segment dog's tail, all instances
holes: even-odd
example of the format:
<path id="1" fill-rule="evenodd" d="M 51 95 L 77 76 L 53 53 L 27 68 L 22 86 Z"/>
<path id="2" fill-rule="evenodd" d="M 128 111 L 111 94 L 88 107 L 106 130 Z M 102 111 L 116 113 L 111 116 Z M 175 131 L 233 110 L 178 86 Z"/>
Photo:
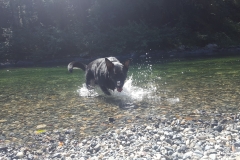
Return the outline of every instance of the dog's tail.
<path id="1" fill-rule="evenodd" d="M 86 69 L 87 65 L 86 65 L 82 63 L 77 61 L 72 61 L 74 62 L 70 62 L 68 65 L 68 70 L 71 74 L 74 68 L 81 68 L 84 72 Z"/>

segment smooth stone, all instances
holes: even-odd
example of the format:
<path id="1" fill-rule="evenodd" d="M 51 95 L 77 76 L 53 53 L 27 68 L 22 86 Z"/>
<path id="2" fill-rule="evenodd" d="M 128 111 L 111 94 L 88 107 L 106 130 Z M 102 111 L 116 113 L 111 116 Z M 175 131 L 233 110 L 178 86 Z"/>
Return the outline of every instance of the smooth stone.
<path id="1" fill-rule="evenodd" d="M 168 146 L 165 146 L 165 149 L 169 151 L 169 150 L 173 151 L 173 148 Z"/>
<path id="2" fill-rule="evenodd" d="M 24 153 L 22 152 L 18 152 L 16 155 L 17 158 L 20 159 L 24 157 Z"/>
<path id="3" fill-rule="evenodd" d="M 39 155 L 42 155 L 43 153 L 43 151 L 42 150 L 38 150 L 35 152 Z"/>
<path id="4" fill-rule="evenodd" d="M 43 124 L 39 125 L 35 128 L 37 129 L 41 129 L 46 128 L 47 125 L 46 124 Z"/>
<path id="5" fill-rule="evenodd" d="M 0 151 L 3 151 L 8 149 L 8 147 L 6 146 L 0 146 Z"/>
<path id="6" fill-rule="evenodd" d="M 163 156 L 160 154 L 155 154 L 153 158 L 156 159 L 156 160 L 161 158 Z"/>
<path id="7" fill-rule="evenodd" d="M 7 122 L 7 120 L 3 119 L 1 119 L 0 122 L 1 123 Z"/>
<path id="8" fill-rule="evenodd" d="M 213 138 L 209 138 L 209 139 L 206 140 L 213 143 L 214 143 L 217 141 Z"/>
<path id="9" fill-rule="evenodd" d="M 223 119 L 218 123 L 223 124 L 225 124 L 228 120 L 227 119 Z"/>
<path id="10" fill-rule="evenodd" d="M 169 150 L 168 152 L 167 150 L 168 155 L 172 155 L 174 153 L 173 150 Z"/>
<path id="11" fill-rule="evenodd" d="M 153 146 L 153 149 L 156 150 L 158 149 L 158 146 Z"/>
<path id="12" fill-rule="evenodd" d="M 195 150 L 193 154 L 194 155 L 198 157 L 199 158 L 203 157 L 203 153 L 201 151 L 197 150 Z"/>
<path id="13" fill-rule="evenodd" d="M 180 123 L 182 125 L 184 125 L 186 122 L 184 118 Z"/>
<path id="14" fill-rule="evenodd" d="M 224 129 L 223 128 L 222 126 L 216 126 L 212 129 L 217 131 L 220 132 Z"/>
<path id="15" fill-rule="evenodd" d="M 177 139 L 181 140 L 182 138 L 182 136 L 180 135 L 173 135 L 173 138 L 171 139 Z"/>
<path id="16" fill-rule="evenodd" d="M 0 134 L 0 140 L 5 140 L 7 138 L 5 136 L 1 136 Z"/>
<path id="17" fill-rule="evenodd" d="M 215 154 L 210 154 L 209 157 L 211 160 L 216 160 L 217 159 L 217 155 Z"/>
<path id="18" fill-rule="evenodd" d="M 216 123 L 212 123 L 210 124 L 211 128 L 218 126 L 218 124 Z"/>
<path id="19" fill-rule="evenodd" d="M 214 149 L 210 149 L 206 152 L 208 152 L 208 154 L 216 154 L 218 152 Z"/>
<path id="20" fill-rule="evenodd" d="M 176 144 L 173 144 L 172 147 L 174 150 L 178 147 L 177 146 Z"/>
<path id="21" fill-rule="evenodd" d="M 182 152 L 185 152 L 187 148 L 187 146 L 186 145 L 182 145 L 180 148 L 181 153 Z"/>
<path id="22" fill-rule="evenodd" d="M 101 148 L 101 147 L 98 143 L 94 148 L 95 152 L 98 152 Z"/>
<path id="23" fill-rule="evenodd" d="M 201 160 L 209 160 L 209 157 L 204 155 L 202 158 L 201 156 Z"/>
<path id="24" fill-rule="evenodd" d="M 196 144 L 200 146 L 204 143 L 202 141 L 198 141 Z"/>
<path id="25" fill-rule="evenodd" d="M 238 125 L 237 127 L 236 125 L 236 130 L 240 131 L 240 125 Z"/>
<path id="26" fill-rule="evenodd" d="M 112 123 L 116 120 L 115 119 L 111 117 L 109 117 L 109 122 Z"/>
<path id="27" fill-rule="evenodd" d="M 161 136 L 160 139 L 162 142 L 165 138 L 165 136 Z"/>
<path id="28" fill-rule="evenodd" d="M 234 143 L 235 148 L 236 147 L 240 147 L 240 141 L 238 141 Z"/>
<path id="29" fill-rule="evenodd" d="M 236 133 L 240 132 L 238 131 L 240 130 L 231 129 L 231 132 Z"/>
<path id="30" fill-rule="evenodd" d="M 161 150 L 161 152 L 164 156 L 165 155 L 168 153 L 166 149 L 162 149 L 164 150 Z"/>
<path id="31" fill-rule="evenodd" d="M 183 155 L 183 159 L 191 158 L 193 154 L 193 153 L 194 152 L 190 151 L 188 152 Z"/>
<path id="32" fill-rule="evenodd" d="M 152 130 L 152 127 L 148 126 L 145 128 L 148 130 Z"/>
<path id="33" fill-rule="evenodd" d="M 171 156 L 176 159 L 178 159 L 178 153 L 176 152 L 174 152 Z"/>
<path id="34" fill-rule="evenodd" d="M 203 151 L 203 147 L 197 144 L 193 147 L 193 148 L 200 151 Z"/>
<path id="35" fill-rule="evenodd" d="M 220 137 L 220 140 L 224 141 L 228 141 L 228 139 L 224 137 Z"/>
<path id="36" fill-rule="evenodd" d="M 207 151 L 210 149 L 213 149 L 213 146 L 206 145 L 204 149 Z"/>
<path id="37" fill-rule="evenodd" d="M 170 144 L 172 144 L 172 140 L 171 139 L 167 139 L 164 141 Z"/>
<path id="38" fill-rule="evenodd" d="M 206 140 L 207 138 L 207 136 L 198 136 L 196 137 L 200 140 Z"/>
<path id="39" fill-rule="evenodd" d="M 186 145 L 189 146 L 190 142 L 190 140 L 188 138 L 186 141 Z"/>
<path id="40" fill-rule="evenodd" d="M 186 132 L 188 132 L 192 129 L 188 128 L 186 128 L 182 131 L 185 133 Z"/>

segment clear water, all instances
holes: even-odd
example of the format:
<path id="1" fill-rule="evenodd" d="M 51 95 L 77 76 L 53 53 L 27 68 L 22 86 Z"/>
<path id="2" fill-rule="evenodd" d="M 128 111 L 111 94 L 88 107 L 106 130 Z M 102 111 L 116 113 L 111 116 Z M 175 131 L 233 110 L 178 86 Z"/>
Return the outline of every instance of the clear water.
<path id="1" fill-rule="evenodd" d="M 97 89 L 89 93 L 84 84 L 84 73 L 80 70 L 76 70 L 71 74 L 67 72 L 66 66 L 50 67 L 16 68 L 9 68 L 0 70 L 0 143 L 30 143 L 35 141 L 27 136 L 38 131 L 37 126 L 42 124 L 46 125 L 44 131 L 72 129 L 76 130 L 78 138 L 83 138 L 86 136 L 99 134 L 113 128 L 129 125 L 133 123 L 148 123 L 148 117 L 174 117 L 180 119 L 209 119 L 214 118 L 217 113 L 225 113 L 234 114 L 239 113 L 240 85 L 240 57 L 226 57 L 224 58 L 215 58 L 188 60 L 180 60 L 176 59 L 171 61 L 163 60 L 150 61 L 149 59 L 145 59 L 138 63 L 131 66 L 128 74 L 128 78 L 121 93 L 117 92 L 113 92 L 113 96 L 105 96 L 102 92 Z M 114 118 L 114 122 L 110 123 L 108 118 Z M 201 114 L 203 110 L 205 114 Z"/>

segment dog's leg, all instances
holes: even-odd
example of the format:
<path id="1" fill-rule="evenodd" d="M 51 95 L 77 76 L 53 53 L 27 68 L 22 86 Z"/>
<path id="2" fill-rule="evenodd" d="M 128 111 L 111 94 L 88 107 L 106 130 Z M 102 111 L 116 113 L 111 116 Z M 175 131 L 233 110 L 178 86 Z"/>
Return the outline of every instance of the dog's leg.
<path id="1" fill-rule="evenodd" d="M 102 86 L 100 86 L 101 89 L 105 94 L 110 95 L 111 95 L 111 94 L 106 87 Z"/>
<path id="2" fill-rule="evenodd" d="M 89 90 L 92 90 L 94 87 L 94 78 L 92 73 L 91 72 L 87 72 L 86 75 L 86 85 Z"/>

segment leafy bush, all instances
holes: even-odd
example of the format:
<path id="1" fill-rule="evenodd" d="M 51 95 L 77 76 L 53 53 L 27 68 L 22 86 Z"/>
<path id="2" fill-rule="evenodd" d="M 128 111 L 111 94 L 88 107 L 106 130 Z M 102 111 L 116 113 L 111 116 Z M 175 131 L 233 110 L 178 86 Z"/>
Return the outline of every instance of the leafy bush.
<path id="1" fill-rule="evenodd" d="M 172 48 L 180 44 L 180 36 L 181 32 L 175 28 L 166 28 L 168 27 L 159 28 L 155 27 L 151 28 L 143 22 L 139 23 L 133 22 L 129 22 L 128 26 L 113 27 L 108 30 L 104 32 L 95 31 L 89 34 L 86 39 L 86 43 L 88 43 L 88 50 L 91 50 L 93 52 L 100 51 L 104 52 L 104 51 L 116 53 L 121 53 L 132 50 L 140 50 L 140 51 L 152 49 L 167 49 Z"/>

